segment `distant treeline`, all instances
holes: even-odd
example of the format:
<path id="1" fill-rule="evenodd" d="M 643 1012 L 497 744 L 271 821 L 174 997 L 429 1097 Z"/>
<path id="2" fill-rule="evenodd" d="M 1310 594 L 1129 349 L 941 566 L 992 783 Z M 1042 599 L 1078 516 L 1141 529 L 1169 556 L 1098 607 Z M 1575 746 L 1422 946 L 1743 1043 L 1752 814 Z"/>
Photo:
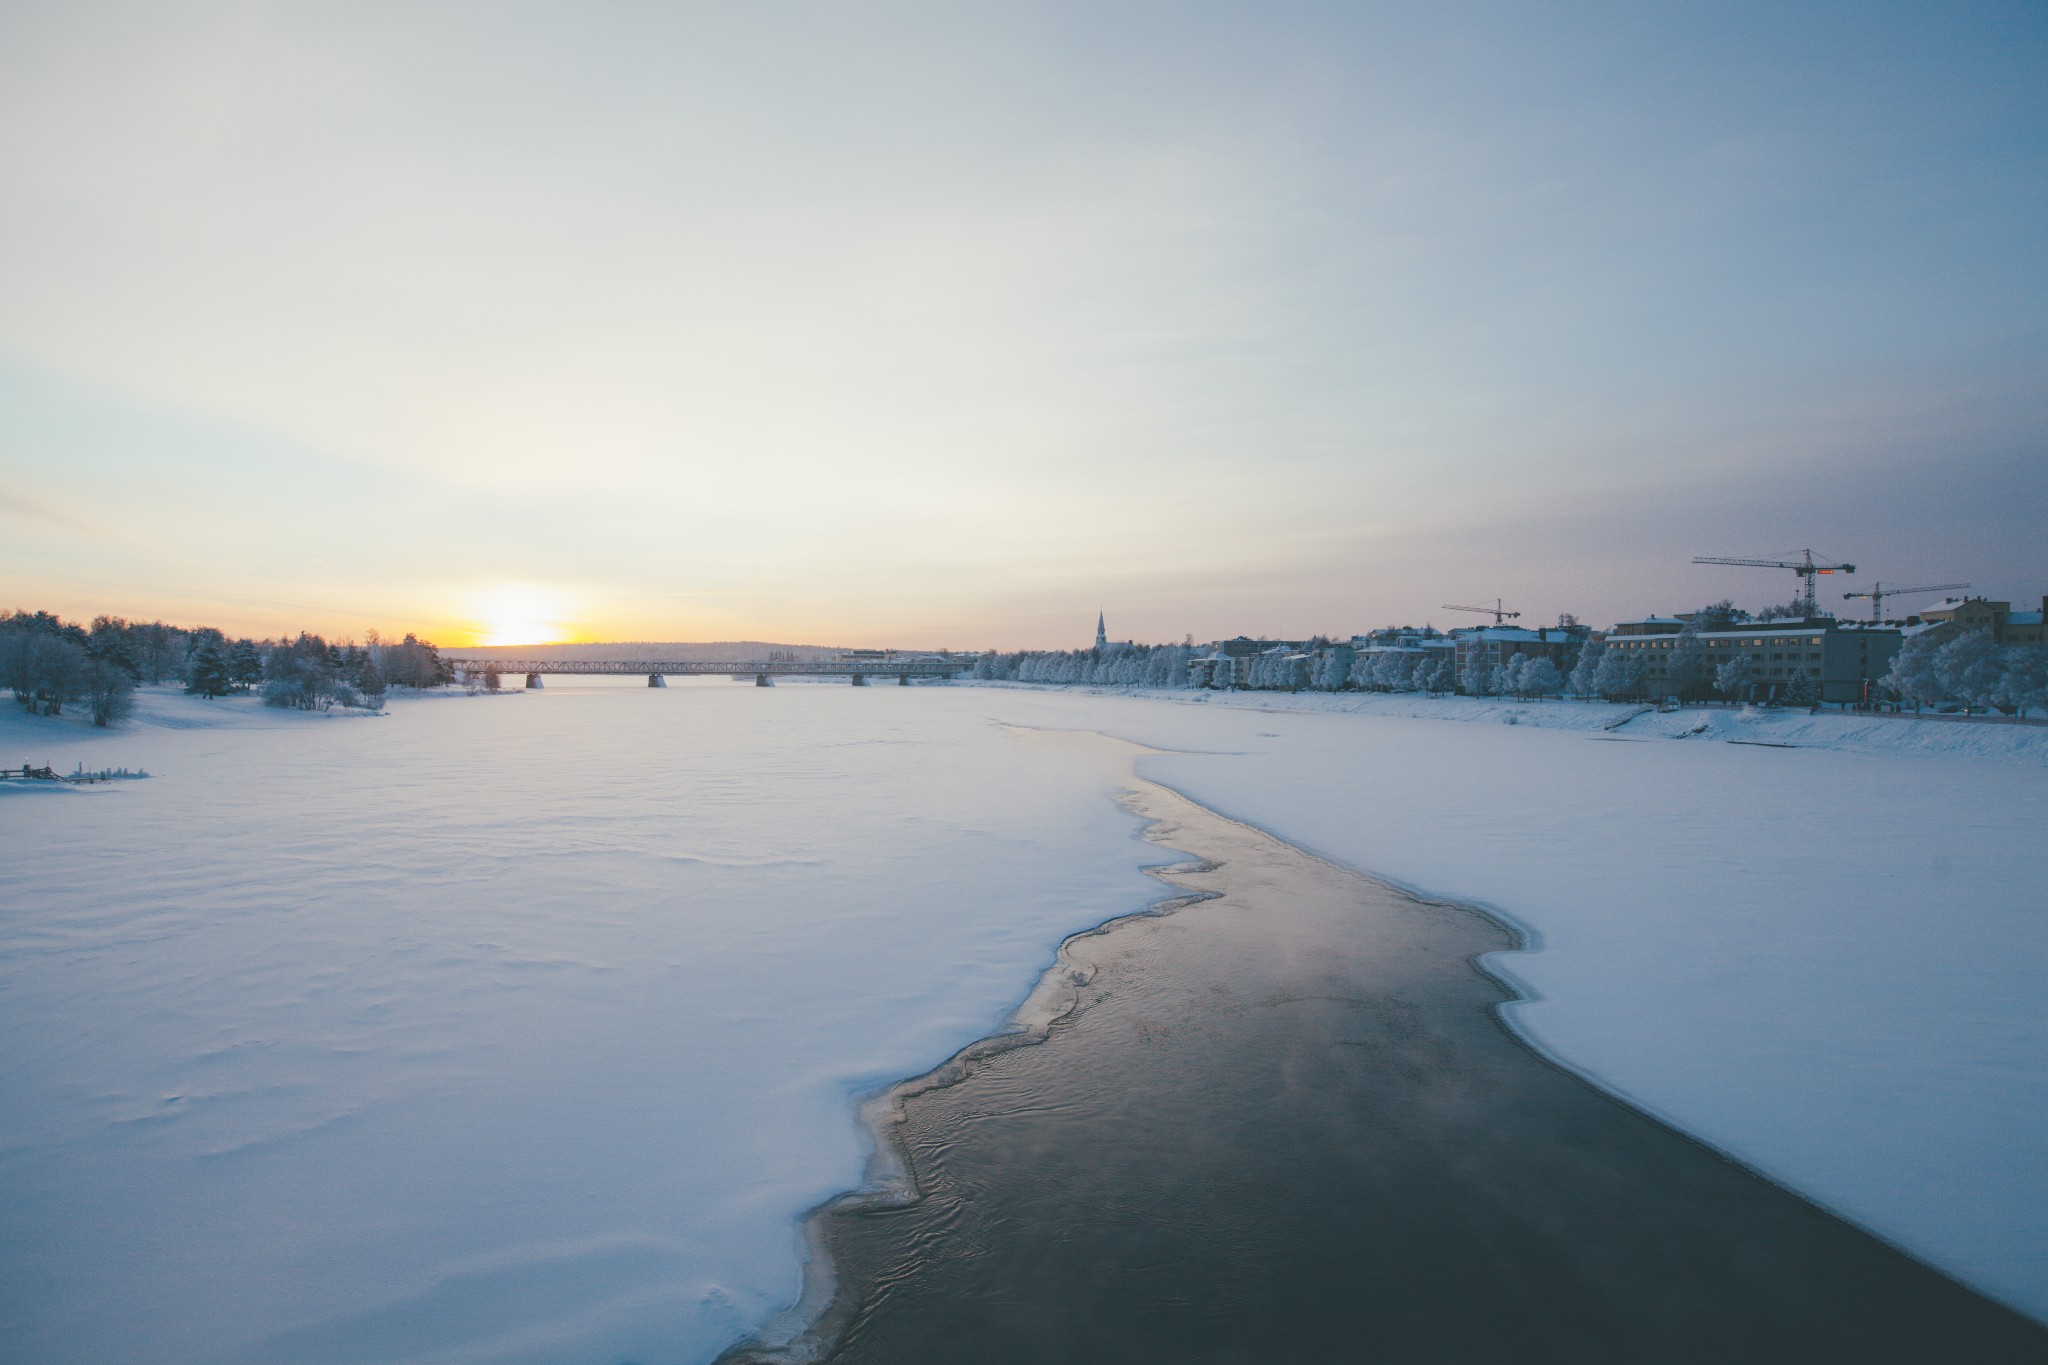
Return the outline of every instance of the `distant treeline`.
<path id="1" fill-rule="evenodd" d="M 1190 686 L 1188 664 L 1198 651 L 1186 645 L 1115 645 L 1101 650 L 992 652 L 980 656 L 970 676 L 978 679 L 1047 683 L 1068 683 L 1175 688 Z"/>
<path id="2" fill-rule="evenodd" d="M 377 709 L 390 686 L 434 687 L 454 680 L 433 645 L 408 633 L 400 643 L 384 643 L 371 631 L 367 644 L 335 643 L 305 632 L 289 640 L 232 639 L 212 627 L 187 628 L 156 621 L 140 623 L 109 616 L 95 617 L 88 627 L 66 622 L 49 612 L 0 612 L 0 680 L 32 714 L 58 715 L 66 704 L 86 704 L 96 725 L 107 726 L 131 715 L 136 685 L 178 682 L 190 694 L 208 697 L 259 691 L 267 705 L 319 711 L 336 705 Z"/>

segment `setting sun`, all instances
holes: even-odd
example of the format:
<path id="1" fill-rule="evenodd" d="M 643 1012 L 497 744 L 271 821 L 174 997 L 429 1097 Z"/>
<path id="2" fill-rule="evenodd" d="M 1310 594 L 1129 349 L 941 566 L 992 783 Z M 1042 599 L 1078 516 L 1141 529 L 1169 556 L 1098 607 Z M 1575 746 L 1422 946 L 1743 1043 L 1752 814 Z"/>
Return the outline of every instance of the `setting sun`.
<path id="1" fill-rule="evenodd" d="M 509 585 L 493 590 L 480 601 L 478 608 L 479 623 L 471 629 L 477 644 L 489 646 L 560 642 L 570 634 L 559 595 L 549 590 L 528 585 Z"/>

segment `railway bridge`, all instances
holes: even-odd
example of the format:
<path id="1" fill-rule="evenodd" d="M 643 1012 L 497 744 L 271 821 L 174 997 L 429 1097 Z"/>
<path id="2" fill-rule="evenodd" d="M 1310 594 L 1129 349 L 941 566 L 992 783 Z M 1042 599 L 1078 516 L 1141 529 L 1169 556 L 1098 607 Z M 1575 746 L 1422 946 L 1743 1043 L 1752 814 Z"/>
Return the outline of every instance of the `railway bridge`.
<path id="1" fill-rule="evenodd" d="M 775 676 L 847 676 L 853 686 L 866 686 L 871 677 L 895 677 L 900 685 L 908 685 L 913 678 L 953 678 L 971 667 L 971 660 L 945 657 L 913 656 L 896 657 L 881 655 L 771 661 L 637 660 L 522 660 L 510 658 L 445 656 L 443 661 L 463 678 L 481 678 L 488 689 L 499 689 L 502 677 L 523 675 L 526 688 L 541 688 L 543 675 L 645 676 L 650 688 L 666 687 L 665 677 L 719 675 L 741 678 L 752 675 L 757 686 L 770 686 Z"/>

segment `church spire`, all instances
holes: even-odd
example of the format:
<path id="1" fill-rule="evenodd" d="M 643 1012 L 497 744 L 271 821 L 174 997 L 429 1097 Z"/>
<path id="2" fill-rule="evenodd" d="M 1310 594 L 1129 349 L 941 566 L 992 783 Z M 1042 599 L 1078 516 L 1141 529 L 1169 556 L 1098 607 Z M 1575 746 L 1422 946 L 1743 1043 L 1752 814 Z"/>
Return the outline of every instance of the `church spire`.
<path id="1" fill-rule="evenodd" d="M 1095 640 L 1095 646 L 1099 649 L 1107 645 L 1105 617 L 1099 608 L 1098 615 L 1098 621 Z"/>

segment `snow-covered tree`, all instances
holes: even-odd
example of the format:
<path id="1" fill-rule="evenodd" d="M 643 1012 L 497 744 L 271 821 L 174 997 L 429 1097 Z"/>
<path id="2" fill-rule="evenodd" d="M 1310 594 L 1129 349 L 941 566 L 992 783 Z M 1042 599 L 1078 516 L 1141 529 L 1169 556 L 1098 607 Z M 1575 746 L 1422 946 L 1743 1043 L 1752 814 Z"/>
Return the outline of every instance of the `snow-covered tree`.
<path id="1" fill-rule="evenodd" d="M 1496 690 L 1514 695 L 1518 699 L 1526 699 L 1527 694 L 1524 688 L 1524 675 L 1530 661 L 1526 653 L 1516 650 L 1497 675 L 1501 684 Z"/>
<path id="2" fill-rule="evenodd" d="M 200 638 L 196 642 L 188 659 L 186 675 L 186 691 L 191 694 L 209 698 L 226 695 L 233 686 L 227 663 L 218 641 L 211 638 Z"/>
<path id="3" fill-rule="evenodd" d="M 1582 698 L 1590 698 L 1598 694 L 1597 675 L 1606 651 L 1605 641 L 1589 640 L 1582 648 L 1569 676 L 1569 689 L 1572 695 Z"/>
<path id="4" fill-rule="evenodd" d="M 1687 701 L 1697 701 L 1704 696 L 1713 674 L 1706 646 L 1696 623 L 1688 623 L 1681 631 L 1673 647 L 1670 680 L 1673 688 L 1681 698 Z"/>
<path id="5" fill-rule="evenodd" d="M 181 631 L 160 621 L 130 626 L 131 648 L 144 680 L 152 684 L 160 683 L 175 673 L 181 653 Z"/>
<path id="6" fill-rule="evenodd" d="M 244 638 L 235 641 L 226 651 L 226 667 L 229 679 L 238 690 L 247 691 L 263 680 L 263 657 L 252 639 Z"/>
<path id="7" fill-rule="evenodd" d="M 1555 664 L 1549 657 L 1539 657 L 1528 661 L 1522 672 L 1520 689 L 1523 695 L 1540 698 L 1559 695 L 1563 689 L 1565 680 Z"/>
<path id="8" fill-rule="evenodd" d="M 1484 696 L 1489 694 L 1492 680 L 1492 670 L 1487 660 L 1487 651 L 1477 639 L 1468 643 L 1466 663 L 1458 680 L 1467 696 Z"/>
<path id="9" fill-rule="evenodd" d="M 1998 697 L 2004 666 L 2001 652 L 1988 631 L 1980 629 L 1960 635 L 1941 647 L 1934 657 L 1932 673 L 1947 694 L 1972 709 L 1990 709 Z"/>
<path id="10" fill-rule="evenodd" d="M 1778 699 L 1783 706 L 1798 708 L 1810 708 L 1818 705 L 1820 698 L 1818 689 L 1810 675 L 1803 669 L 1795 669 L 1780 692 Z"/>
<path id="11" fill-rule="evenodd" d="M 1753 700 L 1756 687 L 1755 670 L 1747 654 L 1737 655 L 1721 665 L 1715 672 L 1715 686 L 1725 696 L 1732 700 L 1746 703 Z"/>
<path id="12" fill-rule="evenodd" d="M 1647 695 L 1648 686 L 1647 677 L 1649 669 L 1648 659 L 1642 655 L 1631 652 L 1623 659 L 1623 696 L 1632 699 L 1640 699 Z"/>
<path id="13" fill-rule="evenodd" d="M 1900 703 L 1913 705 L 1916 711 L 1922 706 L 1940 701 L 1944 696 L 1943 688 L 1934 671 L 1934 662 L 1942 643 L 1923 633 L 1906 639 L 1880 685 Z"/>
<path id="14" fill-rule="evenodd" d="M 1692 623 L 1703 631 L 1725 630 L 1750 619 L 1749 613 L 1738 608 L 1728 598 L 1707 606 L 1692 614 Z"/>
<path id="15" fill-rule="evenodd" d="M 1602 655 L 1594 676 L 1594 689 L 1597 695 L 1606 699 L 1621 699 L 1633 696 L 1641 687 L 1647 668 L 1640 657 L 1627 650 L 1610 648 Z"/>
<path id="16" fill-rule="evenodd" d="M 1349 684 L 1351 672 L 1355 661 L 1355 651 L 1348 646 L 1338 645 L 1329 648 L 1324 654 L 1316 670 L 1314 684 L 1318 689 L 1332 691 L 1344 690 Z"/>
<path id="17" fill-rule="evenodd" d="M 337 688 L 346 684 L 339 675 L 338 656 L 320 637 L 302 632 L 294 642 L 274 645 L 265 661 L 264 701 L 271 706 L 309 710 L 325 710 L 338 699 Z"/>
<path id="18" fill-rule="evenodd" d="M 2048 648 L 2037 646 L 2009 646 L 2003 653 L 2004 665 L 1995 703 L 2019 716 L 2024 717 L 2032 710 L 2048 708 Z"/>
<path id="19" fill-rule="evenodd" d="M 133 712 L 135 680 L 130 670 L 113 656 L 90 654 L 81 673 L 82 692 L 90 707 L 95 726 L 106 727 L 124 720 Z"/>

